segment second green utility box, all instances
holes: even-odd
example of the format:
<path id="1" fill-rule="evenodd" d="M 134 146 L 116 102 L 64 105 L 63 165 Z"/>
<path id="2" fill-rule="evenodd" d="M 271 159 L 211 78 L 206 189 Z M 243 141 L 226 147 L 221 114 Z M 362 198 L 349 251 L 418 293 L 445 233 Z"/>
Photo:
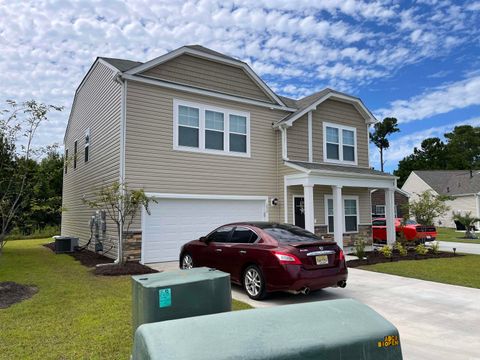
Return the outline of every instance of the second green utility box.
<path id="1" fill-rule="evenodd" d="M 203 267 L 186 270 L 178 270 L 144 275 L 132 276 L 132 298 L 133 332 L 142 324 L 209 314 L 231 311 L 231 294 L 230 275 L 217 270 Z"/>
<path id="2" fill-rule="evenodd" d="M 132 360 L 175 360 L 179 359 L 216 360 L 238 359 L 249 360 L 402 360 L 398 329 L 369 307 L 351 299 L 341 299 L 275 307 L 271 308 L 238 311 L 142 325 L 136 330 L 132 356 Z"/>

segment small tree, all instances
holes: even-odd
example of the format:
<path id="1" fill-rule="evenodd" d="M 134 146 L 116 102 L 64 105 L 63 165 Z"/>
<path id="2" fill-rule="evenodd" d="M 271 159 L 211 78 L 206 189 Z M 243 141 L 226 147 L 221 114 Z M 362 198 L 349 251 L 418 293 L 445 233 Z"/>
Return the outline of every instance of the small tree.
<path id="1" fill-rule="evenodd" d="M 103 186 L 95 195 L 94 200 L 89 200 L 84 197 L 82 201 L 91 208 L 98 210 L 105 210 L 109 218 L 116 224 L 118 240 L 118 256 L 117 261 L 120 265 L 124 263 L 123 251 L 124 241 L 124 234 L 127 233 L 141 206 L 146 209 L 147 214 L 150 214 L 149 206 L 150 202 L 156 202 L 153 198 L 146 196 L 143 189 L 136 190 L 128 189 L 127 185 L 116 182 L 109 186 Z"/>
<path id="2" fill-rule="evenodd" d="M 0 255 L 6 243 L 6 237 L 11 229 L 14 220 L 19 212 L 27 190 L 31 190 L 34 181 L 32 176 L 33 164 L 33 158 L 39 156 L 52 147 L 35 147 L 33 143 L 39 126 L 48 120 L 47 116 L 52 111 L 62 111 L 62 107 L 40 103 L 33 100 L 20 103 L 8 99 L 6 109 L 0 111 Z"/>
<path id="3" fill-rule="evenodd" d="M 400 131 L 397 125 L 397 119 L 392 117 L 388 117 L 383 119 L 383 121 L 375 123 L 374 127 L 374 131 L 370 135 L 370 139 L 375 146 L 379 149 L 380 155 L 380 161 L 381 171 L 384 172 L 384 163 L 385 163 L 383 158 L 384 150 L 389 148 L 389 141 L 387 137 L 392 134 Z"/>
<path id="4" fill-rule="evenodd" d="M 472 232 L 473 227 L 474 229 L 475 223 L 480 221 L 480 218 L 479 218 L 472 216 L 471 212 L 467 212 L 462 215 L 461 211 L 457 212 L 454 211 L 453 214 L 452 218 L 453 220 L 458 222 L 464 226 L 466 230 L 465 233 L 465 238 L 470 239 L 476 239 L 477 237 L 474 232 Z"/>
<path id="5" fill-rule="evenodd" d="M 429 189 L 419 195 L 417 199 L 410 202 L 409 205 L 409 212 L 411 216 L 413 216 L 418 223 L 424 225 L 433 225 L 435 219 L 440 216 L 444 215 L 450 208 L 444 202 L 450 198 L 444 196 L 440 196 L 434 195 Z"/>

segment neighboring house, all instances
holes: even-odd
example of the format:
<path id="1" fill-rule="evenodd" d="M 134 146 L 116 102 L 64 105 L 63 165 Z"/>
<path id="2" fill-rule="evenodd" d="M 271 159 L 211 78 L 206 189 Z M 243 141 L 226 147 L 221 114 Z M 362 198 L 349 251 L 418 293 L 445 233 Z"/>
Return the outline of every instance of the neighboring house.
<path id="1" fill-rule="evenodd" d="M 385 191 L 375 189 L 371 191 L 372 213 L 372 217 L 376 218 L 381 217 L 385 217 L 386 212 L 385 197 Z M 403 218 L 405 211 L 404 207 L 408 204 L 409 200 L 409 195 L 407 192 L 400 189 L 396 189 L 394 194 L 395 212 L 395 217 L 399 218 Z"/>
<path id="2" fill-rule="evenodd" d="M 82 245 L 90 238 L 89 220 L 93 211 L 82 204 L 82 196 L 90 197 L 100 186 L 117 181 L 126 182 L 130 188 L 142 188 L 159 202 L 151 205 L 151 216 L 144 212 L 135 220 L 130 233 L 124 234 L 127 259 L 139 259 L 144 263 L 177 260 L 181 244 L 207 233 L 221 224 L 237 221 L 273 221 L 294 223 L 307 229 L 334 239 L 340 246 L 351 246 L 356 236 L 371 241 L 371 208 L 370 189 L 384 189 L 387 194 L 390 242 L 395 240 L 393 221 L 393 197 L 396 180 L 395 176 L 370 169 L 368 127 L 376 120 L 360 99 L 327 88 L 297 101 L 275 94 L 246 63 L 200 46 L 196 45 L 182 47 L 145 63 L 98 57 L 77 89 L 64 139 L 65 151 L 69 160 L 65 168 L 63 198 L 62 235 L 79 236 Z M 100 236 L 106 248 L 115 247 L 106 255 L 114 257 L 117 240 L 114 227 L 109 221 Z"/>
<path id="3" fill-rule="evenodd" d="M 417 199 L 419 194 L 425 191 L 431 191 L 436 195 L 445 195 L 452 198 L 445 203 L 451 208 L 448 212 L 442 216 L 436 219 L 435 224 L 441 226 L 452 227 L 456 227 L 455 223 L 452 219 L 452 211 L 465 213 L 470 212 L 473 216 L 480 217 L 480 171 L 456 170 L 434 170 L 418 171 L 416 170 L 411 172 L 401 189 L 411 194 L 410 201 Z"/>

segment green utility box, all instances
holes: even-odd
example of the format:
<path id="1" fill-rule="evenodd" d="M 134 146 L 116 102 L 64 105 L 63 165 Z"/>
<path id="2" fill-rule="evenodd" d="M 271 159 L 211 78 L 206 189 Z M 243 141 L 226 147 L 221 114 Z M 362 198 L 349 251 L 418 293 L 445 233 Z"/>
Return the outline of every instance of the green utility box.
<path id="1" fill-rule="evenodd" d="M 194 268 L 189 270 L 178 270 L 144 275 L 132 276 L 132 299 L 133 331 L 142 324 L 202 315 L 231 311 L 231 294 L 230 275 L 214 269 L 204 268 Z"/>
<path id="2" fill-rule="evenodd" d="M 393 360 L 402 359 L 398 329 L 366 305 L 350 299 L 341 300 L 321 301 L 300 304 L 231 312 L 142 325 L 136 330 L 132 356 L 132 360 L 166 360 L 175 359 L 216 360 L 223 359 L 264 360 L 268 359 L 285 360 L 301 359 L 330 360 L 346 359 L 357 360 Z"/>

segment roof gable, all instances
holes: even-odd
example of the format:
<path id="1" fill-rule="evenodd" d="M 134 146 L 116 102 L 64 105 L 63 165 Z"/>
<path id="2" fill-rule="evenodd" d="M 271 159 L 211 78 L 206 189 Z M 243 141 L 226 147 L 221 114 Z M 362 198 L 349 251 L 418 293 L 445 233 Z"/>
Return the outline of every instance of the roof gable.
<path id="1" fill-rule="evenodd" d="M 282 106 L 286 105 L 247 64 L 241 61 L 219 53 L 213 50 L 197 45 L 190 45 L 188 46 L 184 46 L 131 69 L 125 72 L 127 75 L 143 75 L 152 69 L 168 62 L 183 55 L 189 55 L 189 56 L 229 66 L 233 68 L 241 69 L 245 74 L 260 90 L 265 95 L 264 102 L 267 98 L 271 102 Z"/>
<path id="2" fill-rule="evenodd" d="M 283 119 L 277 122 L 274 126 L 277 127 L 284 125 L 285 126 L 290 126 L 297 120 L 310 111 L 316 110 L 319 105 L 329 99 L 335 100 L 353 105 L 365 120 L 366 123 L 373 123 L 377 122 L 376 118 L 373 115 L 365 106 L 359 98 L 344 94 L 328 88 L 308 96 L 296 101 L 298 109 L 297 111 L 287 116 Z"/>

